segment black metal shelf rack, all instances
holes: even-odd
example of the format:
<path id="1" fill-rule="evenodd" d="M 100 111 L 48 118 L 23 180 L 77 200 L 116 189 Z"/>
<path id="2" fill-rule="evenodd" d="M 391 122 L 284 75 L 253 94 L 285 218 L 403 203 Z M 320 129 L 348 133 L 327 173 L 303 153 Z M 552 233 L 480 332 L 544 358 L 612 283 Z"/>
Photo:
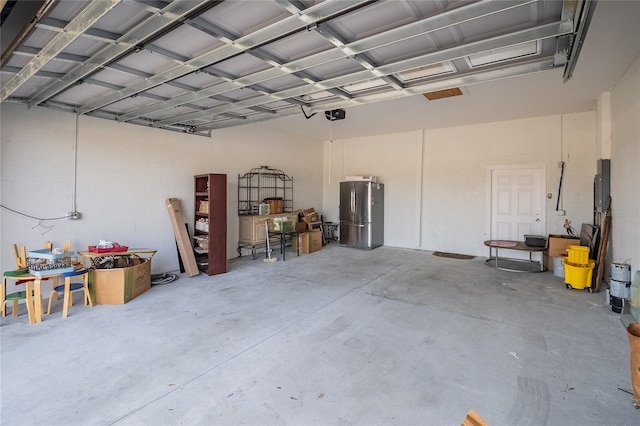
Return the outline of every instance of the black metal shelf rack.
<path id="1" fill-rule="evenodd" d="M 293 212 L 293 177 L 287 175 L 282 170 L 269 168 L 267 165 L 252 169 L 248 172 L 242 175 L 238 174 L 238 215 L 252 215 L 259 214 L 259 205 L 266 199 L 282 199 L 283 205 L 284 213 L 289 213 Z"/>

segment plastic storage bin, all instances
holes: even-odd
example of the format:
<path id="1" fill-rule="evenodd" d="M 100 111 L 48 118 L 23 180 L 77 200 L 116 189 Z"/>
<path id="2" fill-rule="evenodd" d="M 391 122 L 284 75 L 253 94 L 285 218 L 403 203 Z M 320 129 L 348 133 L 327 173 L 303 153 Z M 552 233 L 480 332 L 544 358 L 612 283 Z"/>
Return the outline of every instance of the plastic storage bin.
<path id="1" fill-rule="evenodd" d="M 589 247 L 583 246 L 574 245 L 570 245 L 567 251 L 568 255 L 567 260 L 570 264 L 581 266 L 589 266 Z"/>
<path id="2" fill-rule="evenodd" d="M 595 265 L 595 261 L 591 260 L 588 261 L 588 266 L 577 265 L 572 263 L 565 259 L 564 261 L 565 281 L 567 288 L 581 289 L 588 288 L 589 292 L 591 292 L 592 273 Z"/>

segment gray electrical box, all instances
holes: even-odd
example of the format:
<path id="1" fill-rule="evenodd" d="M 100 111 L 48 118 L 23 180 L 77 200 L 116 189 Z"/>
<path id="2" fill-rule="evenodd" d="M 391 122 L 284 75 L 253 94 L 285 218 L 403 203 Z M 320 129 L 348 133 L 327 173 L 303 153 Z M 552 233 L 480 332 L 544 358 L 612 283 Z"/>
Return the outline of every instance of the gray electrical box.
<path id="1" fill-rule="evenodd" d="M 599 159 L 597 162 L 597 173 L 594 180 L 594 208 L 596 212 L 605 212 L 608 207 L 610 192 L 610 159 Z"/>

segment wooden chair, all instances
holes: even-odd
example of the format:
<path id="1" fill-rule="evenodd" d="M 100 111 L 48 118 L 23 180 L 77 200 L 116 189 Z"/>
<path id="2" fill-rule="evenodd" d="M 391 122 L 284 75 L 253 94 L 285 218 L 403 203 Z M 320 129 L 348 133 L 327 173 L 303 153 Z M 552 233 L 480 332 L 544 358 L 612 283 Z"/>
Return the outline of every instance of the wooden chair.
<path id="1" fill-rule="evenodd" d="M 55 285 L 50 294 L 49 299 L 47 314 L 51 313 L 52 302 L 59 300 L 60 294 L 63 298 L 63 310 L 62 315 L 65 319 L 68 315 L 68 308 L 73 305 L 73 292 L 79 290 L 83 290 L 84 296 L 84 304 L 93 307 L 93 303 L 90 295 L 88 283 L 88 277 L 89 271 L 78 262 L 70 258 L 66 258 L 74 265 L 76 266 L 76 270 L 71 272 L 61 274 L 61 276 L 64 280 L 64 283 L 60 285 Z M 71 245 L 70 240 L 67 240 L 63 247 L 63 252 L 66 253 L 71 251 Z M 82 277 L 82 283 L 72 283 L 71 279 L 75 277 Z"/>
<path id="2" fill-rule="evenodd" d="M 61 293 L 63 298 L 63 308 L 62 315 L 64 319 L 68 316 L 68 309 L 73 303 L 73 292 L 79 290 L 83 290 L 84 296 L 84 304 L 93 307 L 93 303 L 89 291 L 88 281 L 89 269 L 84 268 L 70 272 L 64 273 L 60 275 L 64 280 L 64 284 L 55 286 L 50 294 L 47 314 L 51 313 L 52 302 L 59 300 L 59 293 Z M 71 283 L 72 277 L 82 277 L 82 283 Z"/>
<path id="3" fill-rule="evenodd" d="M 12 303 L 12 316 L 15 317 L 18 315 L 19 300 L 23 300 L 26 299 L 26 291 L 7 292 L 7 284 L 9 281 L 13 281 L 15 285 L 21 285 L 27 282 L 27 281 L 35 279 L 28 271 L 26 253 L 26 248 L 23 246 L 17 247 L 19 246 L 13 243 L 12 248 L 16 266 L 16 270 L 4 271 L 3 274 L 2 285 L 0 288 L 0 299 L 2 302 L 2 306 L 1 311 L 2 317 L 6 317 L 6 307 L 10 300 Z"/>
<path id="4" fill-rule="evenodd" d="M 0 299 L 2 304 L 1 311 L 2 318 L 6 316 L 6 307 L 10 300 L 12 303 L 12 316 L 15 317 L 18 315 L 19 301 L 26 299 L 27 294 L 26 290 L 22 290 L 14 292 L 7 292 L 7 283 L 13 281 L 15 285 L 22 285 L 37 278 L 29 273 L 27 261 L 27 252 L 25 246 L 19 246 L 13 243 L 12 249 L 17 270 L 7 271 L 3 272 L 2 286 L 0 288 Z M 45 249 L 47 245 L 50 242 L 45 242 Z M 43 282 L 49 278 L 42 278 Z"/>

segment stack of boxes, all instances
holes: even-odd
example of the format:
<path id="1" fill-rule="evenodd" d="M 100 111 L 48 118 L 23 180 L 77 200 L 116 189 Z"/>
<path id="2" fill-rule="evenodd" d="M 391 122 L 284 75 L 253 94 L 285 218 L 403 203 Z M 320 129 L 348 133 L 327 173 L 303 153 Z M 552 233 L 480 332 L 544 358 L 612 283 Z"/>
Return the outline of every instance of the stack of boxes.
<path id="1" fill-rule="evenodd" d="M 304 254 L 309 254 L 320 250 L 323 244 L 322 237 L 323 239 L 322 223 L 319 214 L 312 208 L 300 211 L 300 220 L 296 225 L 296 230 L 299 231 L 297 244 L 299 244 L 299 253 Z"/>
<path id="2" fill-rule="evenodd" d="M 548 248 L 543 257 L 543 263 L 546 270 L 553 268 L 553 257 L 560 257 L 564 258 L 567 254 L 567 248 L 571 245 L 580 245 L 580 239 L 574 237 L 562 235 L 550 234 L 548 238 Z"/>

